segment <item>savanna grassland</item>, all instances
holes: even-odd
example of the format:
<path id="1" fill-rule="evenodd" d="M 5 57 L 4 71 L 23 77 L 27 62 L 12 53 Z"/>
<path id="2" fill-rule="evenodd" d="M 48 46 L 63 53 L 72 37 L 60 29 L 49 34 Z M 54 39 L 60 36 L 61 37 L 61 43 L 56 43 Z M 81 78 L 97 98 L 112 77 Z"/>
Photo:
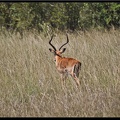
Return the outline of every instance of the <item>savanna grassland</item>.
<path id="1" fill-rule="evenodd" d="M 73 57 L 81 61 L 82 67 L 79 78 L 81 84 L 79 89 L 77 88 L 74 80 L 69 76 L 66 82 L 66 88 L 62 89 L 59 75 L 55 67 L 54 56 L 48 51 L 51 47 L 48 43 L 50 39 L 51 35 L 47 35 L 46 38 L 43 33 L 39 34 L 35 32 L 24 32 L 22 39 L 19 34 L 9 34 L 8 32 L 0 33 L 0 117 L 120 117 L 120 30 L 114 30 L 103 32 L 93 30 L 85 33 L 78 31 L 75 33 L 68 33 L 70 41 L 65 47 L 67 48 L 63 56 L 68 57 Z M 66 37 L 64 33 L 58 33 L 52 42 L 57 48 L 65 42 L 66 42 Z"/>

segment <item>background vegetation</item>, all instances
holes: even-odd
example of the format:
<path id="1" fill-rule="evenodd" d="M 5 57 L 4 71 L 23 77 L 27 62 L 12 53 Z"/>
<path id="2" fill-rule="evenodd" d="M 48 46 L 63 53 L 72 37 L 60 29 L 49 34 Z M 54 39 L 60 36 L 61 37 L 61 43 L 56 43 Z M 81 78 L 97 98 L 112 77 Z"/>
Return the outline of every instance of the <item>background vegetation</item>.
<path id="1" fill-rule="evenodd" d="M 21 38 L 19 34 L 8 34 L 8 32 L 0 35 L 0 99 L 0 116 L 5 117 L 38 117 L 78 117 L 120 117 L 120 66 L 120 31 L 115 31 L 103 32 L 92 30 L 94 31 L 83 33 L 85 32 L 79 32 L 72 34 L 68 34 L 70 41 L 66 46 L 67 49 L 63 56 L 69 57 L 73 57 L 81 61 L 82 67 L 79 78 L 81 84 L 79 89 L 77 89 L 75 82 L 69 75 L 68 79 L 66 81 L 66 85 L 65 89 L 62 89 L 59 75 L 55 68 L 55 64 L 53 60 L 53 55 L 49 51 L 49 47 L 52 47 L 48 43 L 51 36 L 44 37 L 44 34 L 32 33 L 24 33 L 23 38 Z M 55 36 L 53 43 L 57 48 L 66 41 L 66 36 L 62 33 Z"/>
<path id="2" fill-rule="evenodd" d="M 105 28 L 110 29 L 113 25 L 116 29 L 120 27 L 120 14 L 119 16 L 120 10 L 120 4 L 116 2 L 89 2 L 63 2 L 18 2 L 20 3 L 14 2 L 1 2 L 0 5 L 0 27 L 2 30 L 5 29 L 12 31 L 10 32 L 17 31 L 21 32 L 24 30 L 30 30 L 35 29 L 39 31 L 49 32 L 52 29 L 63 30 L 68 29 L 73 31 L 76 30 L 87 30 L 91 28 L 96 28 L 100 29 L 101 28 Z"/>

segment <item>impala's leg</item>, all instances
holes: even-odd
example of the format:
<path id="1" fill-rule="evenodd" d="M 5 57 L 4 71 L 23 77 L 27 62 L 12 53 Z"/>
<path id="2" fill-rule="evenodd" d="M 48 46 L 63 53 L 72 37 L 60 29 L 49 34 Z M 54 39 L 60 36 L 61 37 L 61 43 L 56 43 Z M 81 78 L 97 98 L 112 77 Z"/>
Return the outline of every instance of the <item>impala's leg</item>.
<path id="1" fill-rule="evenodd" d="M 77 64 L 76 64 L 72 70 L 72 76 L 76 82 L 77 86 L 80 86 L 80 83 L 78 78 L 79 76 L 79 71 L 81 67 L 81 63 Z"/>
<path id="2" fill-rule="evenodd" d="M 65 83 L 64 78 L 64 74 L 61 74 L 61 82 L 62 88 L 64 85 L 64 81 Z"/>
<path id="3" fill-rule="evenodd" d="M 65 85 L 65 80 L 67 79 L 68 75 L 68 73 L 66 72 L 62 74 L 61 75 L 61 83 L 63 88 Z"/>
<path id="4" fill-rule="evenodd" d="M 65 82 L 66 83 L 67 76 L 68 78 L 68 73 L 66 71 L 64 74 L 64 84 L 65 88 L 66 86 Z"/>
<path id="5" fill-rule="evenodd" d="M 78 87 L 79 85 L 80 87 L 80 83 L 78 78 L 75 73 L 75 79 Z"/>
<path id="6" fill-rule="evenodd" d="M 80 87 L 80 83 L 79 80 L 74 72 L 73 75 L 72 75 L 78 87 L 79 85 Z"/>
<path id="7" fill-rule="evenodd" d="M 72 72 L 70 74 L 73 78 L 75 81 L 77 86 L 80 86 L 80 83 L 78 77 L 77 78 L 76 73 Z"/>

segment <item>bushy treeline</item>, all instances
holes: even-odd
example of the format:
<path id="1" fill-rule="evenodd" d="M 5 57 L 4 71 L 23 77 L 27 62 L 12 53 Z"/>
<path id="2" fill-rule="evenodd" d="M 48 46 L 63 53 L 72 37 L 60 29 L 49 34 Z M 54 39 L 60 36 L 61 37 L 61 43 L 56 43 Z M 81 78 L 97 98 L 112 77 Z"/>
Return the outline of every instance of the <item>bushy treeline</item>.
<path id="1" fill-rule="evenodd" d="M 2 30 L 5 29 L 12 31 L 12 32 L 17 31 L 22 32 L 20 31 L 26 30 L 30 30 L 35 29 L 39 31 L 46 31 L 50 29 L 67 30 L 65 29 L 76 30 L 84 30 L 92 28 L 105 28 L 109 29 L 112 25 L 113 26 L 117 28 L 120 27 L 120 14 L 119 16 L 120 10 L 120 4 L 116 2 L 67 2 L 1 2 L 0 5 L 0 26 Z"/>

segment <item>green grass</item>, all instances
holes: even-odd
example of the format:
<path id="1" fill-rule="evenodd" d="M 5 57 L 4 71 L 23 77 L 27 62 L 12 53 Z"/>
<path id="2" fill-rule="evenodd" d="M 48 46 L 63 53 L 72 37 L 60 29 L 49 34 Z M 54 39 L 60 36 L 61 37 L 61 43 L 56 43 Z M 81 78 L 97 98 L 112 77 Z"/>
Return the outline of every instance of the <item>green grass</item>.
<path id="1" fill-rule="evenodd" d="M 65 89 L 62 89 L 60 80 L 60 76 L 55 67 L 55 64 L 53 60 L 53 54 L 49 52 L 50 44 L 49 46 L 50 35 L 44 37 L 43 33 L 39 34 L 34 32 L 25 32 L 22 39 L 19 34 L 8 34 L 8 32 L 0 33 L 0 116 L 3 117 L 120 117 L 120 30 L 112 30 L 108 32 L 102 32 L 94 30 L 87 32 L 83 33 L 79 31 L 73 34 L 68 34 L 70 40 L 66 47 L 66 51 L 62 56 L 68 57 L 72 57 L 77 59 L 82 62 L 82 67 L 79 78 L 81 84 L 79 89 L 76 88 L 75 82 L 70 76 L 66 81 L 66 85 Z M 53 44 L 58 48 L 66 41 L 66 37 L 64 33 L 58 33 L 53 40 Z"/>

